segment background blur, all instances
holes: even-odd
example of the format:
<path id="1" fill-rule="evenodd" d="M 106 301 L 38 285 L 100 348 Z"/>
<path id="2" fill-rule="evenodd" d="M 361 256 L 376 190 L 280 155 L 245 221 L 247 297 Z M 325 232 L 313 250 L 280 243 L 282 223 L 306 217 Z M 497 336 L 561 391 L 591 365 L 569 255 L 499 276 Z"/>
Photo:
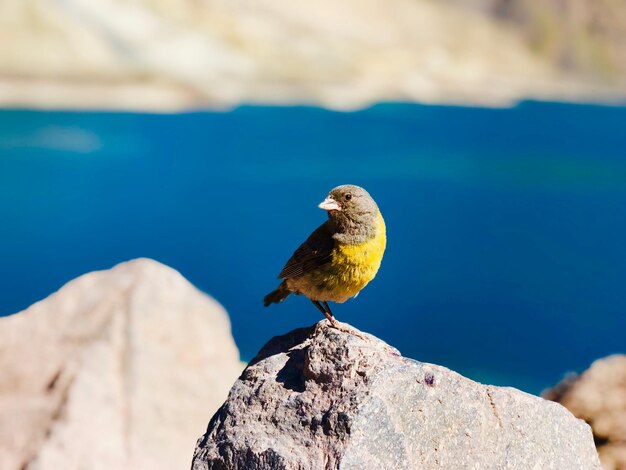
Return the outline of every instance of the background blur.
<path id="1" fill-rule="evenodd" d="M 625 351 L 626 207 L 626 2 L 618 0 L 324 0 L 296 2 L 281 0 L 0 0 L 0 238 L 0 315 L 18 312 L 79 275 L 137 257 L 151 257 L 174 268 L 226 307 L 243 360 L 249 360 L 269 338 L 322 318 L 304 298 L 293 298 L 264 310 L 261 298 L 277 285 L 276 276 L 296 246 L 326 217 L 316 206 L 333 186 L 345 183 L 361 184 L 375 197 L 388 223 L 388 249 L 379 275 L 356 300 L 334 308 L 337 317 L 386 340 L 410 357 L 444 365 L 475 379 L 538 393 L 571 370 L 581 370 L 598 357 Z"/>

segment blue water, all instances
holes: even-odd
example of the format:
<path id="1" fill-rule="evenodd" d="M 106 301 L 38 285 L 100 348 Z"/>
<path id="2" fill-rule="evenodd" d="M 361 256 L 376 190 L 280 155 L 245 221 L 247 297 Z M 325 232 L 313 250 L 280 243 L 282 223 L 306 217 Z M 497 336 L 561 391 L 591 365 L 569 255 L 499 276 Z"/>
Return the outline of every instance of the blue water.
<path id="1" fill-rule="evenodd" d="M 116 113 L 1 111 L 0 116 L 0 314 L 14 313 L 43 298 L 74 277 L 136 257 L 152 257 L 179 270 L 196 285 L 222 302 L 231 315 L 234 335 L 244 359 L 249 359 L 270 337 L 315 322 L 322 317 L 304 298 L 289 298 L 285 303 L 264 310 L 261 297 L 277 285 L 276 276 L 293 250 L 326 216 L 316 205 L 335 184 L 354 183 L 366 187 L 378 202 L 388 226 L 388 249 L 379 275 L 356 299 L 334 308 L 337 317 L 388 341 L 409 357 L 442 364 L 481 381 L 516 386 L 535 393 L 561 378 L 565 372 L 584 368 L 594 359 L 626 348 L 626 108 L 526 103 L 509 110 L 388 104 L 352 114 L 311 108 L 245 107 L 229 112 L 164 115 Z"/>

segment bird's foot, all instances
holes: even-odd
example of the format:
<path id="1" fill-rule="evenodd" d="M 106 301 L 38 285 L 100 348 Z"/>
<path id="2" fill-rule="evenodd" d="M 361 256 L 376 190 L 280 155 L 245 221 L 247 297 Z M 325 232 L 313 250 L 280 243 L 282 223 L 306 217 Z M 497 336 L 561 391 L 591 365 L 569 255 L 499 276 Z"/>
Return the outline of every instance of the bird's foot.
<path id="1" fill-rule="evenodd" d="M 366 336 L 361 335 L 359 331 L 352 327 L 348 324 L 337 321 L 334 317 L 329 315 L 325 318 L 327 318 L 331 327 L 337 330 L 357 337 L 365 341 L 370 341 Z"/>
<path id="2" fill-rule="evenodd" d="M 327 313 L 325 313 L 325 317 L 327 318 L 331 325 L 333 327 L 337 329 L 341 329 L 340 327 L 340 323 L 331 315 Z"/>

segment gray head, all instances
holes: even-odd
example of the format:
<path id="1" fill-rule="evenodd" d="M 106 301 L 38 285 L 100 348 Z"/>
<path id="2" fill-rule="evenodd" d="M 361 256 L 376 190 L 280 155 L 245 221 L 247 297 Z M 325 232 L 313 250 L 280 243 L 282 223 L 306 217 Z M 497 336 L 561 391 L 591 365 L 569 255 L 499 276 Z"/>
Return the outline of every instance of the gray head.
<path id="1" fill-rule="evenodd" d="M 329 223 L 332 232 L 336 234 L 335 238 L 345 243 L 357 243 L 375 236 L 378 207 L 367 191 L 359 186 L 351 185 L 342 185 L 331 190 L 327 197 L 318 207 L 328 211 Z"/>

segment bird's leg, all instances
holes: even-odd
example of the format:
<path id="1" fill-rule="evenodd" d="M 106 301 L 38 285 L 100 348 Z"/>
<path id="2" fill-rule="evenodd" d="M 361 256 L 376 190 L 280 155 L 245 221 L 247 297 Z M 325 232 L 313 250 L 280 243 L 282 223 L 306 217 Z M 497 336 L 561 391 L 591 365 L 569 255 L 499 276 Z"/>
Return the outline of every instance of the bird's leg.
<path id="1" fill-rule="evenodd" d="M 325 310 L 325 315 L 334 327 L 339 329 L 339 325 L 332 312 L 327 302 L 328 301 L 322 301 L 322 305 L 324 306 Z"/>
<path id="2" fill-rule="evenodd" d="M 311 300 L 312 303 L 326 316 L 327 316 L 327 314 L 325 310 L 322 306 L 319 301 Z"/>
<path id="3" fill-rule="evenodd" d="M 332 313 L 326 311 L 326 309 L 321 305 L 319 301 L 311 300 L 314 305 L 319 309 L 330 322 L 334 327 L 338 327 L 338 323 L 337 322 L 334 318 L 332 314 Z M 323 303 L 327 305 L 326 301 Z"/>
<path id="4" fill-rule="evenodd" d="M 327 302 L 328 301 L 323 301 L 322 303 L 325 308 L 326 312 L 332 317 L 334 317 L 334 316 Z"/>
<path id="5" fill-rule="evenodd" d="M 339 322 L 335 319 L 334 315 L 331 310 L 327 302 L 328 301 L 323 301 L 322 303 L 327 313 L 327 317 L 333 326 L 338 329 L 342 329 L 339 326 Z"/>
<path id="6" fill-rule="evenodd" d="M 366 341 L 370 340 L 357 332 L 358 330 L 347 328 L 345 324 L 341 324 L 335 319 L 333 314 L 327 302 L 322 300 L 321 304 L 322 303 L 325 308 L 325 315 L 336 329 L 353 335 L 358 337 Z"/>

